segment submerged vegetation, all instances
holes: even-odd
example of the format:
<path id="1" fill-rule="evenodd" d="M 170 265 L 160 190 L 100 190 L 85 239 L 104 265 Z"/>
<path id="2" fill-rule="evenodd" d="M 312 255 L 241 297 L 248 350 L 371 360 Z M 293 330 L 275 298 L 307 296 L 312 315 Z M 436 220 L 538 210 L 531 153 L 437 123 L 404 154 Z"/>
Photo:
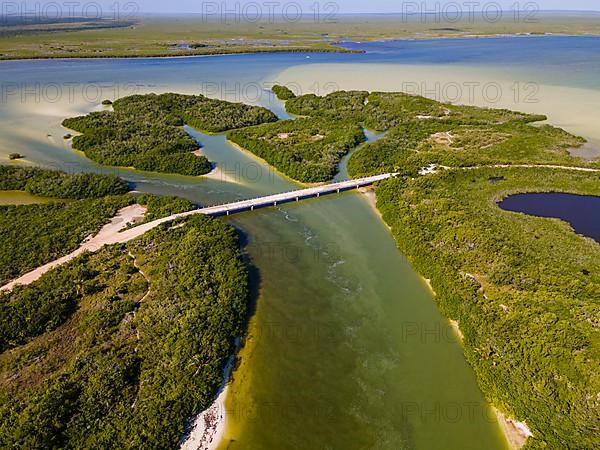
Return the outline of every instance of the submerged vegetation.
<path id="1" fill-rule="evenodd" d="M 183 125 L 187 124 L 208 132 L 219 132 L 277 120 L 276 116 L 264 108 L 211 99 L 200 95 L 196 96 L 176 94 L 150 94 L 126 97 L 113 102 L 113 111 L 94 112 L 84 116 L 65 119 L 62 125 L 83 134 L 73 138 L 73 147 L 85 153 L 88 158 L 105 165 L 131 167 L 141 170 L 197 176 L 211 172 L 212 166 L 205 156 L 192 154 L 200 145 L 182 129 Z"/>
<path id="2" fill-rule="evenodd" d="M 180 442 L 188 419 L 209 406 L 222 379 L 222 371 L 234 348 L 234 337 L 242 335 L 247 311 L 247 274 L 240 257 L 235 230 L 217 220 L 196 215 L 176 225 L 165 224 L 126 246 L 112 246 L 92 255 L 87 254 L 47 274 L 29 286 L 16 288 L 13 292 L 0 294 L 0 357 L 0 448 L 176 448 Z"/>

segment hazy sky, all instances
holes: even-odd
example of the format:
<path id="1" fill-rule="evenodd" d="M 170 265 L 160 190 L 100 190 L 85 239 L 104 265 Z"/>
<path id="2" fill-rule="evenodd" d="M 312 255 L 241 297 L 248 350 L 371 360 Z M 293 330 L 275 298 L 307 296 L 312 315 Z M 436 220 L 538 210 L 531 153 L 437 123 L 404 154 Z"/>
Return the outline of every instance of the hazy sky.
<path id="1" fill-rule="evenodd" d="M 500 4 L 504 10 L 516 4 L 521 5 L 519 9 L 523 9 L 527 3 L 536 5 L 540 10 L 556 9 L 563 10 L 600 10 L 600 0 L 539 0 L 535 1 L 525 0 L 418 0 L 411 1 L 399 0 L 340 0 L 332 2 L 325 0 L 227 0 L 206 1 L 202 0 L 176 0 L 172 1 L 156 0 L 141 0 L 136 2 L 141 12 L 202 12 L 202 8 L 212 8 L 209 4 L 216 5 L 226 4 L 230 9 L 239 4 L 242 8 L 245 4 L 254 3 L 262 6 L 269 2 L 281 5 L 274 7 L 276 11 L 287 4 L 296 3 L 308 11 L 310 6 L 317 4 L 323 9 L 327 3 L 336 3 L 340 13 L 349 12 L 402 12 L 403 8 L 410 8 L 409 4 L 418 5 L 426 4 L 428 9 L 435 8 L 437 4 L 442 8 L 447 4 L 454 3 L 462 6 L 471 3 L 482 7 L 473 6 L 475 10 L 482 10 L 485 5 L 492 4 Z M 122 0 L 120 4 L 124 4 L 127 0 Z M 81 0 L 84 4 L 87 0 Z"/>
<path id="2" fill-rule="evenodd" d="M 268 11 L 269 3 L 279 6 L 271 6 L 275 12 L 279 12 L 287 5 L 298 4 L 306 14 L 311 14 L 311 5 L 319 4 L 321 10 L 332 11 L 335 7 L 339 13 L 364 12 L 405 12 L 417 5 L 420 9 L 424 3 L 428 9 L 442 8 L 449 4 L 459 4 L 463 9 L 472 8 L 476 11 L 482 11 L 487 4 L 493 8 L 498 5 L 507 10 L 515 5 L 520 5 L 519 9 L 524 10 L 526 5 L 533 5 L 540 10 L 600 10 L 600 0 L 451 0 L 338 0 L 332 2 L 328 0 L 217 0 L 211 1 L 199 0 L 51 0 L 27 0 L 23 1 L 12 1 L 2 2 L 2 12 L 6 13 L 13 5 L 27 5 L 28 9 L 51 4 L 58 5 L 68 4 L 83 5 L 100 4 L 103 10 L 118 5 L 119 10 L 124 10 L 126 4 L 133 3 L 139 12 L 182 13 L 200 13 L 224 9 L 222 5 L 227 5 L 227 9 L 243 8 L 249 4 L 259 5 L 262 9 Z"/>

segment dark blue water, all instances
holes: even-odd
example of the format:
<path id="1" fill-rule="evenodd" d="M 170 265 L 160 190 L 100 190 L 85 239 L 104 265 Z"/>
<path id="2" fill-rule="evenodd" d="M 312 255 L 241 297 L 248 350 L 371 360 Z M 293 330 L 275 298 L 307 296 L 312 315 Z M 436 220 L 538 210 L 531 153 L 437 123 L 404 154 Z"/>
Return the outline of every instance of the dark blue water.
<path id="1" fill-rule="evenodd" d="M 575 195 L 562 193 L 533 193 L 529 194 L 519 194 L 508 197 L 502 201 L 499 205 L 503 210 L 524 213 L 540 217 L 561 219 L 569 223 L 577 233 L 591 238 L 600 243 L 600 197 Z"/>

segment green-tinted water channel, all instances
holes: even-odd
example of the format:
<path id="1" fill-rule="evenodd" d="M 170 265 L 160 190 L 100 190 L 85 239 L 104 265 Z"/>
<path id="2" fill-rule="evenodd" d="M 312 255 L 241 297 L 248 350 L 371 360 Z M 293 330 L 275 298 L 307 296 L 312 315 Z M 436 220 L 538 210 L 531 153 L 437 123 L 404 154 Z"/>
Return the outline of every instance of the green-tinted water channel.
<path id="1" fill-rule="evenodd" d="M 239 449 L 461 449 L 504 449 L 505 441 L 480 392 L 453 333 L 437 310 L 435 299 L 424 282 L 397 250 L 391 235 L 364 194 L 354 192 L 234 216 L 230 220 L 243 234 L 257 292 L 255 311 L 228 390 L 226 431 L 222 448 Z M 98 103 L 84 102 L 76 95 L 75 101 L 47 102 L 11 97 L 0 112 L 0 158 L 15 150 L 26 155 L 26 161 L 70 171 L 113 171 L 129 180 L 137 190 L 159 194 L 179 195 L 205 205 L 220 203 L 298 188 L 256 158 L 229 145 L 223 135 L 207 135 L 188 129 L 204 146 L 203 152 L 237 183 L 103 168 L 70 149 L 60 124 L 63 118 L 99 108 Z M 279 81 L 268 74 L 284 72 L 301 84 L 334 79 L 343 87 L 379 89 L 384 81 L 391 91 L 402 89 L 389 75 L 406 69 L 387 66 L 374 77 L 365 63 L 363 76 L 339 66 L 314 65 L 314 70 L 303 70 L 304 55 L 241 55 L 228 58 L 190 58 L 183 60 L 46 61 L 3 63 L 0 81 L 106 83 L 140 82 L 139 92 L 202 92 L 204 80 L 233 87 L 237 81 Z M 269 106 L 285 117 L 281 103 L 263 96 L 255 102 Z M 311 55 L 311 61 L 328 62 L 360 56 Z M 490 72 L 469 71 L 469 76 L 485 78 Z M 534 108 L 552 111 L 552 104 L 545 101 Z M 346 160 L 342 161 L 340 177 L 344 177 Z M 516 109 L 529 109 L 529 105 L 511 105 Z M 417 78 L 433 72 L 426 67 Z M 229 100 L 250 101 L 216 94 Z"/>
<path id="2" fill-rule="evenodd" d="M 16 191 L 0 191 L 0 206 L 11 205 L 23 205 L 36 204 L 51 203 L 59 200 L 51 198 L 36 196 L 24 191 Z"/>
<path id="3" fill-rule="evenodd" d="M 252 279 L 258 293 L 255 313 L 230 386 L 226 403 L 226 436 L 220 448 L 241 449 L 348 449 L 457 448 L 464 449 L 504 449 L 504 439 L 474 380 L 455 335 L 438 311 L 426 283 L 413 270 L 396 248 L 392 237 L 366 196 L 354 192 L 236 216 L 230 222 L 244 233 L 247 254 L 253 266 Z M 189 132 L 203 145 L 203 152 L 237 180 L 237 199 L 298 188 L 256 158 L 231 146 L 222 135 L 206 135 L 188 127 Z M 213 188 L 210 196 L 187 193 L 189 198 L 216 204 L 228 196 Z M 377 135 L 367 132 L 368 141 L 377 140 Z M 343 160 L 340 176 L 345 176 L 345 164 Z"/>

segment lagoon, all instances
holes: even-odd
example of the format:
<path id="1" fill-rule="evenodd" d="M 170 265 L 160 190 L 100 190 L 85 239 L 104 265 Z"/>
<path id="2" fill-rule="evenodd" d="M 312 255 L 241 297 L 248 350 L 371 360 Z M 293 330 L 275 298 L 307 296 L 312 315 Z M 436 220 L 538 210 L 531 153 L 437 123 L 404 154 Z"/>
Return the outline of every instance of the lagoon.
<path id="1" fill-rule="evenodd" d="M 555 218 L 563 220 L 569 223 L 577 233 L 593 239 L 600 244 L 600 197 L 576 195 L 565 193 L 551 192 L 553 193 L 530 193 L 511 195 L 498 204 L 503 210 L 522 213 L 547 218 Z"/>
<path id="2" fill-rule="evenodd" d="M 247 240 L 246 252 L 253 269 L 256 308 L 244 346 L 240 352 L 227 398 L 228 420 L 223 446 L 232 449 L 302 448 L 307 449 L 504 449 L 506 442 L 463 357 L 459 340 L 437 309 L 433 293 L 396 248 L 394 240 L 369 201 L 357 193 L 346 194 L 240 215 L 231 220 Z M 0 83 L 33 86 L 34 93 L 7 94 L 0 115 L 0 159 L 6 159 L 9 152 L 19 151 L 38 164 L 70 171 L 114 172 L 134 184 L 138 191 L 182 196 L 205 206 L 298 188 L 260 161 L 228 144 L 224 135 L 209 135 L 187 128 L 203 146 L 202 151 L 233 177 L 235 182 L 104 168 L 71 150 L 60 124 L 63 118 L 102 108 L 102 99 L 147 92 L 204 93 L 209 96 L 267 106 L 286 119 L 285 106 L 267 91 L 270 84 L 292 82 L 306 93 L 324 94 L 338 88 L 401 90 L 414 81 L 497 83 L 504 87 L 502 100 L 493 105 L 549 114 L 550 121 L 600 143 L 600 134 L 591 118 L 599 117 L 600 89 L 589 74 L 597 73 L 599 39 L 551 37 L 547 38 L 496 38 L 445 42 L 445 52 L 434 52 L 429 44 L 405 41 L 381 54 L 376 48 L 363 55 L 270 54 L 172 59 L 18 61 L 0 62 Z M 532 81 L 539 84 L 538 103 L 516 102 L 509 86 Z M 549 71 L 546 64 L 559 61 L 578 47 L 578 77 L 568 77 L 568 66 Z M 51 86 L 62 88 L 58 99 L 50 98 Z M 472 103 L 484 102 L 482 91 Z"/>

